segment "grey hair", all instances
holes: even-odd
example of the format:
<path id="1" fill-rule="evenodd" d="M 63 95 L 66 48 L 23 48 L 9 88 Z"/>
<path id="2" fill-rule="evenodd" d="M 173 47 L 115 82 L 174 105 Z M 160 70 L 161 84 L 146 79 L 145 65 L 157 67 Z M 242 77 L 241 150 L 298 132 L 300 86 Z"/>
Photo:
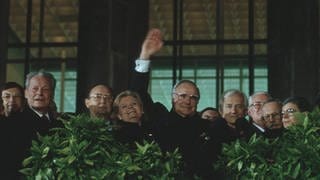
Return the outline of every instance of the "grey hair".
<path id="1" fill-rule="evenodd" d="M 250 96 L 249 95 L 248 101 L 249 105 L 252 104 L 253 98 L 257 96 L 258 95 L 263 95 L 267 96 L 267 98 L 268 100 L 272 98 L 270 94 L 268 92 L 264 91 L 258 91 L 254 93 Z"/>
<path id="2" fill-rule="evenodd" d="M 182 80 L 180 81 L 179 81 L 174 85 L 172 90 L 172 94 L 176 93 L 176 90 L 180 85 L 185 83 L 193 85 L 195 87 L 199 97 L 200 99 L 200 91 L 196 84 L 192 81 L 190 80 Z"/>
<path id="3" fill-rule="evenodd" d="M 56 85 L 56 80 L 52 74 L 51 73 L 40 70 L 41 71 L 35 72 L 29 72 L 31 73 L 27 74 L 26 79 L 25 86 L 27 89 L 30 85 L 30 81 L 33 77 L 38 76 L 44 77 L 49 80 L 52 92 L 54 93 L 54 92 Z"/>
<path id="4" fill-rule="evenodd" d="M 242 91 L 235 89 L 231 89 L 224 91 L 224 92 L 221 96 L 219 100 L 219 107 L 221 112 L 223 110 L 223 106 L 225 99 L 226 98 L 233 95 L 239 95 L 243 98 L 245 107 L 246 109 L 248 106 L 248 101 L 247 97 Z"/>
<path id="5" fill-rule="evenodd" d="M 272 103 L 276 103 L 280 108 L 280 112 L 281 110 L 281 106 L 282 108 L 283 104 L 280 100 L 275 98 L 272 98 L 263 103 L 262 108 L 267 104 Z"/>

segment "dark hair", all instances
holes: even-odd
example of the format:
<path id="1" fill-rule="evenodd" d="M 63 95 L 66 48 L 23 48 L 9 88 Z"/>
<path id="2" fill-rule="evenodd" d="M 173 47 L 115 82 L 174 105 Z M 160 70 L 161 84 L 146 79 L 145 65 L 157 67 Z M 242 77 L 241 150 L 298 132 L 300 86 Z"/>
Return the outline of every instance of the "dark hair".
<path id="1" fill-rule="evenodd" d="M 89 87 L 86 94 L 86 98 L 89 98 L 91 92 L 93 88 L 95 88 L 97 86 L 103 86 L 109 90 L 112 96 L 113 96 L 113 91 L 111 87 L 107 85 L 101 83 L 99 84 L 94 84 Z"/>
<path id="2" fill-rule="evenodd" d="M 290 103 L 296 104 L 298 108 L 299 108 L 300 112 L 310 112 L 312 108 L 311 105 L 307 99 L 303 97 L 295 96 L 293 96 L 288 98 L 283 101 L 283 105 Z"/>
<path id="3" fill-rule="evenodd" d="M 17 88 L 23 97 L 24 95 L 24 91 L 23 87 L 19 84 L 15 82 L 6 82 L 1 88 L 1 92 L 5 90 L 13 88 Z"/>
<path id="4" fill-rule="evenodd" d="M 205 111 L 211 110 L 219 113 L 219 117 L 220 115 L 220 113 L 218 109 L 213 107 L 208 107 L 204 108 L 201 112 L 200 110 L 199 114 L 201 117 L 202 115 Z"/>

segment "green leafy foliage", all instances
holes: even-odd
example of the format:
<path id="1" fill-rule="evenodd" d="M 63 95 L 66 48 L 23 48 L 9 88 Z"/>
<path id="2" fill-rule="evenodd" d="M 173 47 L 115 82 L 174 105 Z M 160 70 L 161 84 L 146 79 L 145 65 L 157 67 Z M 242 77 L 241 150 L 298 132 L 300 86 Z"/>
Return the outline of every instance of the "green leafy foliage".
<path id="1" fill-rule="evenodd" d="M 21 171 L 25 175 L 27 179 L 116 179 L 173 179 L 177 177 L 181 177 L 181 156 L 177 151 L 172 153 L 163 154 L 157 144 L 145 142 L 141 144 L 136 144 L 136 149 L 128 148 L 130 147 L 115 140 L 112 131 L 112 126 L 107 124 L 105 120 L 97 119 L 93 119 L 83 115 L 70 117 L 72 118 L 68 120 L 62 120 L 64 124 L 64 128 L 57 128 L 52 130 L 52 135 L 41 137 L 40 135 L 38 141 L 33 141 L 32 146 L 30 150 L 31 156 L 25 159 L 23 163 L 24 167 Z"/>
<path id="2" fill-rule="evenodd" d="M 224 173 L 228 179 L 280 179 L 320 179 L 320 113 L 319 109 L 315 109 L 314 111 L 306 115 L 304 114 L 297 114 L 300 123 L 287 129 L 281 137 L 274 139 L 267 139 L 263 137 L 258 137 L 254 135 L 248 142 L 243 140 L 238 140 L 230 144 L 225 144 L 223 147 L 223 153 L 215 167 L 215 168 L 225 172 Z"/>

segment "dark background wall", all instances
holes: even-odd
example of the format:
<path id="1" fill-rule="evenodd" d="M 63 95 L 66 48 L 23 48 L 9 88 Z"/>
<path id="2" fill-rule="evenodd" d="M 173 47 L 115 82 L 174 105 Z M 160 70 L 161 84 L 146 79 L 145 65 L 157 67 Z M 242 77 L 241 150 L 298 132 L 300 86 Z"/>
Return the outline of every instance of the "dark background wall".
<path id="1" fill-rule="evenodd" d="M 141 43 L 148 29 L 148 0 L 80 0 L 79 23 L 79 47 L 78 52 L 79 60 L 78 64 L 77 99 L 77 111 L 83 111 L 84 106 L 83 102 L 89 88 L 94 84 L 101 83 L 106 84 L 112 87 L 115 94 L 123 90 L 127 89 L 132 65 L 140 50 Z"/>
<path id="2" fill-rule="evenodd" d="M 113 87 L 115 94 L 127 88 L 134 59 L 138 57 L 142 41 L 148 29 L 148 0 L 80 0 L 79 19 L 79 44 L 78 55 L 79 59 L 78 63 L 77 104 L 77 110 L 81 111 L 83 107 L 83 101 L 86 95 L 87 90 L 92 84 L 101 83 L 107 84 Z M 269 90 L 272 95 L 282 100 L 291 95 L 297 95 L 304 96 L 311 100 L 320 90 L 320 22 L 319 14 L 320 0 L 310 0 L 306 1 L 296 0 L 268 0 L 268 52 Z M 0 3 L 0 22 L 2 22 L 0 30 L 0 84 L 5 81 L 6 68 L 5 61 L 7 54 L 7 40 L 9 5 L 9 0 L 2 0 Z"/>
<path id="3" fill-rule="evenodd" d="M 296 0 L 284 0 L 280 1 L 276 0 L 268 0 L 268 40 L 269 38 L 268 50 L 269 90 L 273 96 L 282 99 L 294 95 L 307 97 L 311 102 L 318 91 L 320 91 L 320 87 L 319 46 L 319 38 L 320 34 L 319 25 L 319 0 L 313 0 L 304 1 Z"/>
<path id="4" fill-rule="evenodd" d="M 8 28 L 9 6 L 9 0 L 3 0 L 1 1 L 0 2 L 0 21 L 2 24 L 1 23 L 0 34 L 0 83 L 5 82 L 6 72 L 6 66 L 7 52 L 8 32 Z"/>

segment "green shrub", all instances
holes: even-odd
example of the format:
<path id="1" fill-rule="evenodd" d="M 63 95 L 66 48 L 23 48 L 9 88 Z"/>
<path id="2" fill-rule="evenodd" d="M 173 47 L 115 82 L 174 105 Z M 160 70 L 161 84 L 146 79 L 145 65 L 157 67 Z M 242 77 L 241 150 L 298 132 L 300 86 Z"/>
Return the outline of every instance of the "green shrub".
<path id="1" fill-rule="evenodd" d="M 228 145 L 224 144 L 222 156 L 214 168 L 224 171 L 227 179 L 291 179 L 320 179 L 320 114 L 319 109 L 315 109 L 314 111 L 306 115 L 297 113 L 300 123 L 287 129 L 281 137 L 274 139 L 268 139 L 261 137 L 254 136 L 247 142 L 243 140 L 238 140 Z"/>
<path id="2" fill-rule="evenodd" d="M 23 164 L 25 168 L 20 171 L 25 175 L 27 179 L 126 179 L 130 178 L 135 179 L 172 179 L 181 176 L 181 156 L 177 151 L 173 153 L 162 154 L 158 144 L 145 142 L 141 144 L 136 144 L 136 149 L 128 148 L 130 147 L 115 140 L 112 131 L 112 126 L 107 124 L 106 121 L 99 119 L 92 119 L 83 115 L 71 117 L 69 120 L 62 120 L 65 128 L 58 128 L 51 130 L 52 135 L 41 137 L 40 135 L 38 141 L 32 141 L 31 156 L 24 160 Z"/>

